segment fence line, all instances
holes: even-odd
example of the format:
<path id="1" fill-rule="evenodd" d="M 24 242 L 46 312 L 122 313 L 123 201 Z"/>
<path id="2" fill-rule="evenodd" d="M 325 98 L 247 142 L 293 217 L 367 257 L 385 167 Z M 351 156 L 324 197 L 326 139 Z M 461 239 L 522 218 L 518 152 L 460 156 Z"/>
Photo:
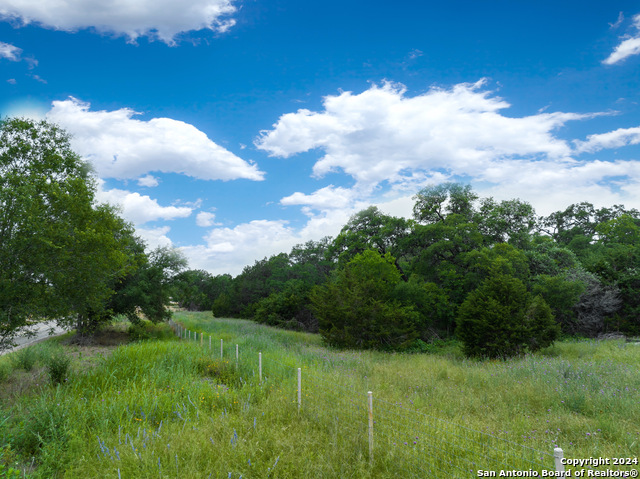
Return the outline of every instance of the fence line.
<path id="1" fill-rule="evenodd" d="M 391 458 L 409 468 L 402 471 L 405 477 L 476 477 L 479 470 L 490 471 L 509 470 L 532 471 L 551 470 L 561 473 L 565 471 L 562 462 L 563 449 L 555 448 L 553 453 L 546 452 L 439 418 L 375 397 L 372 391 L 365 393 L 357 390 L 355 386 L 327 380 L 306 368 L 302 384 L 302 368 L 291 365 L 269 356 L 263 365 L 263 353 L 258 351 L 258 378 L 260 384 L 297 375 L 297 408 L 299 413 L 318 419 L 321 415 L 333 417 L 335 425 L 343 430 L 352 429 L 353 438 L 342 433 L 346 440 L 354 440 L 368 446 L 370 464 L 379 459 Z M 169 321 L 177 336 L 186 338 L 186 329 L 175 322 Z M 236 343 L 236 369 L 239 363 L 239 347 Z M 221 338 L 221 359 L 225 356 Z M 279 376 L 272 365 L 280 366 Z M 263 378 L 263 366 L 267 366 L 267 373 Z"/>

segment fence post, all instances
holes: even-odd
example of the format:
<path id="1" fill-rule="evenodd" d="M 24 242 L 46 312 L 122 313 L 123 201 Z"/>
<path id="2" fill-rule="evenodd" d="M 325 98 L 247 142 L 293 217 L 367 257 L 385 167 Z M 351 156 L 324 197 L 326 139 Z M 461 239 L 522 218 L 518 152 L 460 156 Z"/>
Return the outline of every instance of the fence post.
<path id="1" fill-rule="evenodd" d="M 372 393 L 370 390 L 368 393 L 368 406 L 369 428 L 369 459 L 371 464 L 373 461 L 373 449 L 374 445 L 373 440 L 373 400 Z"/>
<path id="2" fill-rule="evenodd" d="M 563 450 L 560 448 L 556 448 L 554 449 L 555 471 L 558 472 L 565 472 L 565 468 L 563 462 L 562 464 L 563 454 Z"/>
<path id="3" fill-rule="evenodd" d="M 301 393 L 302 389 L 301 378 L 301 368 L 298 368 L 297 372 L 298 386 L 298 412 L 300 412 L 301 408 Z"/>
<path id="4" fill-rule="evenodd" d="M 188 330 L 189 336 L 189 342 L 191 339 L 191 332 L 192 331 Z"/>
<path id="5" fill-rule="evenodd" d="M 220 342 L 220 348 L 221 360 L 223 357 L 223 339 L 221 339 Z"/>
<path id="6" fill-rule="evenodd" d="M 239 355 L 238 344 L 236 344 L 236 369 L 238 369 Z"/>
<path id="7" fill-rule="evenodd" d="M 262 383 L 262 354 L 263 353 L 259 352 L 259 382 Z"/>

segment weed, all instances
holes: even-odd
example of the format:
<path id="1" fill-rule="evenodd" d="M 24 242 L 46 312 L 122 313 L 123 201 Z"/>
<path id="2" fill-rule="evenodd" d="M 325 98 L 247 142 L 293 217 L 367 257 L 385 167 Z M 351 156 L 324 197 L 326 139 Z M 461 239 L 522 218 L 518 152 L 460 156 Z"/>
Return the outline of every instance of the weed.
<path id="1" fill-rule="evenodd" d="M 53 384 L 59 384 L 68 380 L 71 358 L 65 354 L 63 350 L 57 350 L 48 357 L 46 364 L 48 374 Z"/>
<path id="2" fill-rule="evenodd" d="M 217 382 L 229 386 L 235 385 L 239 381 L 239 377 L 235 368 L 235 362 L 232 366 L 228 361 L 220 359 L 213 359 L 206 357 L 199 357 L 196 362 L 196 370 L 203 376 L 208 377 L 213 379 Z"/>
<path id="3" fill-rule="evenodd" d="M 6 446 L 0 447 L 0 478 L 5 479 L 19 479 L 21 475 L 19 470 L 13 468 L 9 466 L 9 465 L 14 457 L 13 451 L 12 453 L 10 446 Z"/>
<path id="4" fill-rule="evenodd" d="M 147 329 L 142 321 L 131 324 L 131 325 L 128 329 L 129 338 L 133 341 L 142 341 L 150 339 L 151 335 Z"/>
<path id="5" fill-rule="evenodd" d="M 9 376 L 11 372 L 11 368 L 9 364 L 6 362 L 0 362 L 0 382 L 4 382 Z"/>
<path id="6" fill-rule="evenodd" d="M 14 353 L 12 357 L 14 361 L 17 368 L 21 368 L 28 372 L 32 370 L 36 362 L 37 358 L 32 349 L 33 348 L 23 348 Z"/>

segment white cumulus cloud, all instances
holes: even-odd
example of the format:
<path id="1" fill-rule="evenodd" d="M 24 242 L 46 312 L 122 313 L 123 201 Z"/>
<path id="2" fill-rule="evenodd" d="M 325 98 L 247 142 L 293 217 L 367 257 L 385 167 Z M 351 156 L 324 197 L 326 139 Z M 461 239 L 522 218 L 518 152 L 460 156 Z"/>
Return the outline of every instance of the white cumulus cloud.
<path id="1" fill-rule="evenodd" d="M 215 225 L 215 214 L 210 212 L 203 212 L 198 213 L 196 217 L 196 224 L 201 227 L 209 227 Z"/>
<path id="2" fill-rule="evenodd" d="M 614 51 L 603 61 L 604 64 L 611 65 L 619 63 L 631 56 L 640 54 L 640 14 L 636 14 L 633 18 L 633 26 L 636 31 L 637 32 L 633 35 L 625 37 L 621 43 L 615 47 Z"/>
<path id="3" fill-rule="evenodd" d="M 306 205 L 316 209 L 325 210 L 323 209 L 343 208 L 350 207 L 356 195 L 356 191 L 352 189 L 337 187 L 330 185 L 320 189 L 309 195 L 299 192 L 297 192 L 281 199 L 280 203 L 285 206 L 292 205 Z"/>
<path id="4" fill-rule="evenodd" d="M 554 131 L 569 121 L 593 116 L 558 112 L 515 118 L 500 113 L 511 105 L 483 89 L 484 80 L 473 84 L 459 84 L 450 89 L 433 88 L 421 95 L 408 97 L 404 85 L 389 83 L 373 87 L 359 94 L 348 92 L 324 98 L 324 111 L 314 112 L 304 109 L 283 115 L 271 130 L 263 131 L 255 145 L 273 156 L 286 157 L 317 148 L 325 153 L 314 165 L 313 172 L 319 177 L 331 172 L 341 170 L 353 177 L 361 188 L 371 187 L 385 181 L 392 185 L 412 184 L 442 169 L 453 174 L 476 175 L 497 161 L 507 158 L 534 157 L 542 156 L 560 160 L 571 155 L 571 147 L 567 142 L 554 136 Z"/>
<path id="5" fill-rule="evenodd" d="M 622 128 L 606 133 L 589 135 L 586 141 L 576 141 L 576 151 L 581 152 L 594 152 L 604 149 L 608 149 L 631 145 L 640 144 L 640 127 L 634 127 L 630 128 Z"/>
<path id="6" fill-rule="evenodd" d="M 170 227 L 166 226 L 153 228 L 146 228 L 136 227 L 136 233 L 145 243 L 149 251 L 159 247 L 169 247 L 173 246 L 173 243 L 167 235 L 170 231 Z"/>
<path id="7" fill-rule="evenodd" d="M 146 187 L 153 187 L 158 186 L 159 182 L 158 178 L 157 178 L 149 174 L 139 178 L 138 179 L 137 181 L 139 186 Z"/>
<path id="8" fill-rule="evenodd" d="M 229 17 L 236 11 L 233 0 L 190 0 L 186 3 L 175 0 L 130 0 L 117 2 L 113 1 L 79 0 L 1 0 L 0 5 L 0 18 L 7 20 L 17 20 L 25 24 L 35 23 L 47 28 L 73 32 L 81 29 L 92 28 L 99 32 L 127 36 L 131 42 L 142 36 L 158 39 L 168 44 L 174 44 L 176 36 L 182 32 L 207 29 L 219 32 L 224 32 L 234 25 L 236 21 Z"/>
<path id="9" fill-rule="evenodd" d="M 2 42 L 0 42 L 0 58 L 5 58 L 11 61 L 20 61 L 20 57 L 23 50 L 13 45 Z"/>
<path id="10" fill-rule="evenodd" d="M 63 101 L 54 101 L 47 115 L 48 120 L 58 124 L 72 135 L 71 143 L 74 150 L 91 162 L 101 178 L 134 179 L 150 171 L 172 172 L 206 180 L 228 180 L 242 178 L 262 181 L 264 174 L 254 164 L 250 164 L 209 139 L 207 135 L 190 124 L 168 118 L 154 118 L 148 121 L 133 119 L 137 113 L 127 108 L 111 111 L 90 111 L 90 105 L 74 98 Z"/>
<path id="11" fill-rule="evenodd" d="M 205 244 L 182 247 L 180 248 L 188 259 L 190 268 L 207 270 L 213 274 L 228 273 L 234 275 L 240 274 L 245 266 L 254 264 L 255 261 L 281 253 L 289 253 L 292 247 L 310 240 L 318 240 L 326 236 L 336 236 L 356 209 L 335 209 L 314 215 L 310 215 L 306 225 L 300 229 L 293 228 L 284 220 L 256 220 L 231 227 L 219 227 L 211 229 L 204 238 Z"/>
<path id="12" fill-rule="evenodd" d="M 99 202 L 108 203 L 121 208 L 123 217 L 135 225 L 142 225 L 150 221 L 165 220 L 172 220 L 178 218 L 184 218 L 190 216 L 193 210 L 189 207 L 161 206 L 157 200 L 153 199 L 147 195 L 141 195 L 136 192 L 131 192 L 126 190 L 114 189 L 104 190 L 101 182 L 99 182 L 99 187 L 96 196 Z"/>

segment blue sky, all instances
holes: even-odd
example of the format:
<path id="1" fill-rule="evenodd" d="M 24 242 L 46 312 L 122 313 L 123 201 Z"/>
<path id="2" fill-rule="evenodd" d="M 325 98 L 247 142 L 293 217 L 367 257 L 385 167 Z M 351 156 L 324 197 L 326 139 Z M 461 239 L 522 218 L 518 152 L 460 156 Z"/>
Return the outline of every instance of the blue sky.
<path id="1" fill-rule="evenodd" d="M 427 2 L 246 0 L 131 0 L 124 2 L 29 0 L 0 0 L 0 115 L 28 116 L 58 123 L 73 135 L 73 148 L 95 167 L 99 200 L 118 205 L 150 247 L 170 244 L 183 250 L 192 268 L 237 275 L 245 265 L 303 242 L 338 233 L 351 214 L 373 203 L 389 214 L 410 216 L 414 192 L 427 185 L 448 181 L 469 182 L 480 195 L 527 200 L 543 215 L 580 201 L 640 208 L 640 2 L 556 1 Z"/>

